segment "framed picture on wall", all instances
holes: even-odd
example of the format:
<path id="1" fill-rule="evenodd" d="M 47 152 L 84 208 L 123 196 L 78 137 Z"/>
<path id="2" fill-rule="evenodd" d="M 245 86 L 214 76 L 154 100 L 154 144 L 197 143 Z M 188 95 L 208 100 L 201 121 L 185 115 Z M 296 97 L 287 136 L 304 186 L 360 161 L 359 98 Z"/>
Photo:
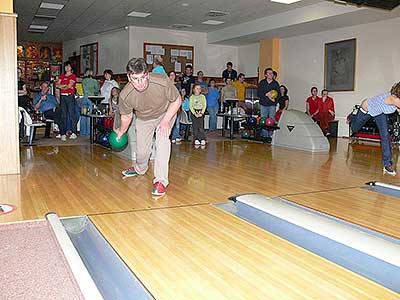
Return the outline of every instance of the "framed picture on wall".
<path id="1" fill-rule="evenodd" d="M 91 43 L 93 44 L 89 44 L 80 46 L 80 69 L 81 73 L 83 73 L 88 69 L 94 70 L 93 71 L 94 75 L 98 75 L 98 43 Z"/>
<path id="2" fill-rule="evenodd" d="M 325 65 L 324 72 L 325 88 L 329 91 L 354 91 L 355 81 L 356 50 L 356 39 L 348 39 L 350 40 L 339 41 L 325 44 Z"/>

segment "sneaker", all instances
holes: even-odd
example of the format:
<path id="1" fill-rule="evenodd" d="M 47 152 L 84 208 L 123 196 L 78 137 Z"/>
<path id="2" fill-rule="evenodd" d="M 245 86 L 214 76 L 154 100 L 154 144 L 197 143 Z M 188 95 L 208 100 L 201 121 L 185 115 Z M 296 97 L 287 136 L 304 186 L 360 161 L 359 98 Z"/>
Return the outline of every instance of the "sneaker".
<path id="1" fill-rule="evenodd" d="M 171 142 L 173 144 L 177 143 L 176 142 L 176 139 L 172 139 Z"/>
<path id="2" fill-rule="evenodd" d="M 195 140 L 195 145 L 200 145 L 201 144 L 199 140 Z"/>
<path id="3" fill-rule="evenodd" d="M 65 142 L 66 140 L 66 135 L 61 135 L 61 141 Z"/>
<path id="4" fill-rule="evenodd" d="M 77 135 L 74 133 L 72 133 L 69 138 L 72 139 L 77 139 Z"/>
<path id="5" fill-rule="evenodd" d="M 385 166 L 384 166 L 383 170 L 383 174 L 387 174 L 393 176 L 397 175 L 396 174 L 396 173 L 392 165 L 390 164 Z"/>
<path id="6" fill-rule="evenodd" d="M 126 177 L 130 177 L 137 176 L 138 174 L 133 166 L 128 168 L 127 168 L 123 170 L 122 169 L 122 174 Z"/>
<path id="7" fill-rule="evenodd" d="M 58 136 L 57 134 L 55 138 L 60 139 L 61 138 L 61 134 L 58 134 Z"/>
<path id="8" fill-rule="evenodd" d="M 178 143 L 182 141 L 182 139 L 181 138 L 177 138 L 174 140 Z"/>
<path id="9" fill-rule="evenodd" d="M 59 125 L 55 124 L 54 123 L 53 132 L 59 132 L 60 131 L 58 126 Z"/>
<path id="10" fill-rule="evenodd" d="M 165 195 L 166 191 L 166 188 L 163 183 L 159 182 L 155 182 L 153 185 L 152 195 L 155 196 L 161 196 Z"/>
<path id="11" fill-rule="evenodd" d="M 206 141 L 205 140 L 201 140 L 201 145 L 204 145 L 202 146 L 206 145 Z"/>

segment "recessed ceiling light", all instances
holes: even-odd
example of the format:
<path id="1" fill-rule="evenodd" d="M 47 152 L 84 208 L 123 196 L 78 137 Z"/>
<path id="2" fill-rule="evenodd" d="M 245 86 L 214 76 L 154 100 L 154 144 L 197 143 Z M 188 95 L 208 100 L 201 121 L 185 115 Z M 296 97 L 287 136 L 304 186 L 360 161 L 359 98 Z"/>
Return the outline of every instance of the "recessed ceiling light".
<path id="1" fill-rule="evenodd" d="M 31 24 L 29 27 L 29 29 L 38 30 L 45 30 L 49 27 L 48 26 L 44 25 L 37 25 Z"/>
<path id="2" fill-rule="evenodd" d="M 134 11 L 130 12 L 127 16 L 134 17 L 139 17 L 144 18 L 150 15 L 151 15 L 151 13 L 143 12 L 139 12 Z"/>
<path id="3" fill-rule="evenodd" d="M 188 7 L 189 5 L 189 3 L 182 3 L 181 5 L 185 7 Z"/>
<path id="4" fill-rule="evenodd" d="M 275 2 L 285 4 L 290 4 L 301 1 L 302 0 L 271 0 L 271 2 Z"/>
<path id="5" fill-rule="evenodd" d="M 191 28 L 193 26 L 189 24 L 173 24 L 169 26 L 169 27 L 177 29 Z"/>
<path id="6" fill-rule="evenodd" d="M 35 15 L 35 18 L 48 19 L 56 19 L 56 16 L 50 15 L 46 15 L 39 14 Z"/>
<path id="7" fill-rule="evenodd" d="M 50 9 L 61 10 L 64 6 L 64 4 L 58 4 L 54 3 L 42 2 L 40 6 L 40 8 L 46 9 Z"/>
<path id="8" fill-rule="evenodd" d="M 213 20 L 209 20 L 202 22 L 202 24 L 211 25 L 219 25 L 224 23 L 223 21 Z"/>

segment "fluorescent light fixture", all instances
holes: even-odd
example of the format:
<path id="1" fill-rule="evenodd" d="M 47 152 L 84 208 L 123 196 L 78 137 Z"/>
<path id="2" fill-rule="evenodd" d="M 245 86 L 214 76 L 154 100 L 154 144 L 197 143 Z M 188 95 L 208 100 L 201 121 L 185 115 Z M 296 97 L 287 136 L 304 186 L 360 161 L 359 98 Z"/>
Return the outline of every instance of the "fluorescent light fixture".
<path id="1" fill-rule="evenodd" d="M 37 25 L 31 24 L 29 27 L 29 29 L 34 30 L 45 30 L 49 27 L 48 26 L 44 25 Z"/>
<path id="2" fill-rule="evenodd" d="M 226 22 L 215 20 L 209 20 L 202 22 L 202 24 L 211 25 L 219 25 L 224 23 Z"/>
<path id="3" fill-rule="evenodd" d="M 39 14 L 35 15 L 35 18 L 46 19 L 56 19 L 56 16 L 50 15 L 46 15 Z"/>
<path id="4" fill-rule="evenodd" d="M 190 6 L 189 5 L 189 3 L 182 3 L 181 6 L 186 7 Z"/>
<path id="5" fill-rule="evenodd" d="M 271 2 L 275 2 L 285 4 L 290 4 L 301 1 L 302 0 L 271 0 Z"/>
<path id="6" fill-rule="evenodd" d="M 130 12 L 127 16 L 133 17 L 137 17 L 144 18 L 150 15 L 151 15 L 151 13 L 143 12 L 139 12 L 134 11 Z"/>
<path id="7" fill-rule="evenodd" d="M 40 8 L 46 9 L 50 9 L 61 10 L 64 6 L 64 4 L 58 4 L 54 3 L 42 2 L 40 6 Z"/>

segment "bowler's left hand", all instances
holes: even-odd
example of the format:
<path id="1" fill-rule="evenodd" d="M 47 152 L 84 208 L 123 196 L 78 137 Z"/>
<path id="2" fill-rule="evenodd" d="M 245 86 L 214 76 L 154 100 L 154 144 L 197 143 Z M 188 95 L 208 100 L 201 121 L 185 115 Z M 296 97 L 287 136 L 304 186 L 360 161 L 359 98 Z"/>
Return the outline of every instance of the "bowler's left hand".
<path id="1" fill-rule="evenodd" d="M 158 126 L 157 129 L 160 133 L 161 137 L 168 138 L 170 134 L 171 129 L 169 123 L 163 119 Z"/>

